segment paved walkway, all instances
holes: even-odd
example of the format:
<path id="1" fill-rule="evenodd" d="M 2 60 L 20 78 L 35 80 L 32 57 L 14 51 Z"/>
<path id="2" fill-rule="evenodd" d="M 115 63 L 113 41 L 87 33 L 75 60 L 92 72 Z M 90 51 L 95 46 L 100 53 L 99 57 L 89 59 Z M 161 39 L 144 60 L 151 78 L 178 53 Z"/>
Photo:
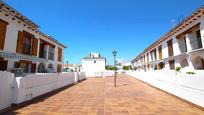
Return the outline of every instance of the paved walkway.
<path id="1" fill-rule="evenodd" d="M 134 115 L 168 115 L 204 115 L 204 112 L 197 108 L 175 97 L 156 89 L 149 86 L 133 78 L 124 75 L 120 75 L 117 80 L 117 87 L 113 87 L 113 77 L 101 78 L 91 78 L 71 87 L 68 88 L 51 96 L 34 102 L 24 107 L 14 111 L 7 113 L 10 114 L 15 114 L 36 115 L 53 115 L 51 114 L 62 115 L 66 114 L 75 115 Z"/>

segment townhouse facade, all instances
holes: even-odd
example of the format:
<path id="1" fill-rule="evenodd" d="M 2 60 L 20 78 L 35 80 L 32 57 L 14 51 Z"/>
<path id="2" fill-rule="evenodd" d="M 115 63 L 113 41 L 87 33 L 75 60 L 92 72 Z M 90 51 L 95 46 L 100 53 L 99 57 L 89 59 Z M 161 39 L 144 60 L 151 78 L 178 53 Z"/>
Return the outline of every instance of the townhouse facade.
<path id="1" fill-rule="evenodd" d="M 34 73 L 57 72 L 61 72 L 63 68 L 64 47 L 65 48 L 67 47 L 60 43 L 55 39 L 50 36 L 45 34 L 39 30 L 39 26 L 26 17 L 22 14 L 6 4 L 2 1 L 0 1 L 0 71 L 14 71 L 19 68 L 23 69 L 24 72 L 29 73 Z"/>
<path id="2" fill-rule="evenodd" d="M 186 18 L 180 23 L 170 31 L 147 48 L 140 54 L 134 59 L 132 61 L 133 66 L 135 70 L 145 70 L 143 71 L 152 70 L 160 70 L 162 69 L 173 70 L 177 67 L 185 68 L 193 70 L 203 70 L 204 68 L 204 5 L 200 8 L 191 14 L 193 15 Z"/>

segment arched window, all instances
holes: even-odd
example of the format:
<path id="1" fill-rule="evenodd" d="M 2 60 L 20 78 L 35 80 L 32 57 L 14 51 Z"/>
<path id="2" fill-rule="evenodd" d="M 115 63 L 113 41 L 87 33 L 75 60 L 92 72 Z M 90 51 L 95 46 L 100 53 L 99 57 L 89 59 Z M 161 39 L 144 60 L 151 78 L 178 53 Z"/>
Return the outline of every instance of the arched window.
<path id="1" fill-rule="evenodd" d="M 53 73 L 54 71 L 53 63 L 52 65 L 51 62 L 48 66 L 47 72 L 49 73 Z"/>
<path id="2" fill-rule="evenodd" d="M 46 73 L 47 71 L 46 72 L 46 67 L 44 63 L 40 63 L 38 66 L 38 73 Z"/>
<path id="3" fill-rule="evenodd" d="M 48 66 L 49 69 L 53 69 L 53 64 L 50 63 Z"/>
<path id="4" fill-rule="evenodd" d="M 204 61 L 202 57 L 200 56 L 195 57 L 193 60 L 192 60 L 194 68 L 194 69 L 199 70 L 203 70 L 204 68 Z"/>

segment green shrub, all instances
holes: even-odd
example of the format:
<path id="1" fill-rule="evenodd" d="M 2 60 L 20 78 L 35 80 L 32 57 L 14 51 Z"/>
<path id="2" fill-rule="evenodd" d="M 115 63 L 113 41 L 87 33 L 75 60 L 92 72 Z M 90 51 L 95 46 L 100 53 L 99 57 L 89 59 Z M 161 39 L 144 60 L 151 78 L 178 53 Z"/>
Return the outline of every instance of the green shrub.
<path id="1" fill-rule="evenodd" d="M 176 67 L 175 71 L 178 72 L 181 70 L 181 67 Z"/>
<path id="2" fill-rule="evenodd" d="M 197 73 L 194 72 L 186 72 L 186 74 L 193 75 Z"/>

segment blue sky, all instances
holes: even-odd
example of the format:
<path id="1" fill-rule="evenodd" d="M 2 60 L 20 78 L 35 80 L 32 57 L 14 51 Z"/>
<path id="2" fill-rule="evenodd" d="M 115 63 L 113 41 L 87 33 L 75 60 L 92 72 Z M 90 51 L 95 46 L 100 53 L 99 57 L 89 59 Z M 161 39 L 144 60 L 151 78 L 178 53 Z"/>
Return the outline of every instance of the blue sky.
<path id="1" fill-rule="evenodd" d="M 52 36 L 62 43 L 68 47 L 65 51 L 65 62 L 67 59 L 70 63 L 74 63 L 81 64 L 81 59 L 87 55 L 91 52 L 98 52 L 102 55 L 107 58 L 108 64 L 112 64 L 113 60 L 112 51 L 114 49 L 118 51 L 117 59 L 123 59 L 130 61 L 140 53 L 153 42 L 158 39 L 172 28 L 172 20 L 178 21 L 179 18 L 188 16 L 194 11 L 204 4 L 204 0 L 4 0 L 5 2 L 19 11 L 36 23 L 41 26 L 40 30 Z"/>

